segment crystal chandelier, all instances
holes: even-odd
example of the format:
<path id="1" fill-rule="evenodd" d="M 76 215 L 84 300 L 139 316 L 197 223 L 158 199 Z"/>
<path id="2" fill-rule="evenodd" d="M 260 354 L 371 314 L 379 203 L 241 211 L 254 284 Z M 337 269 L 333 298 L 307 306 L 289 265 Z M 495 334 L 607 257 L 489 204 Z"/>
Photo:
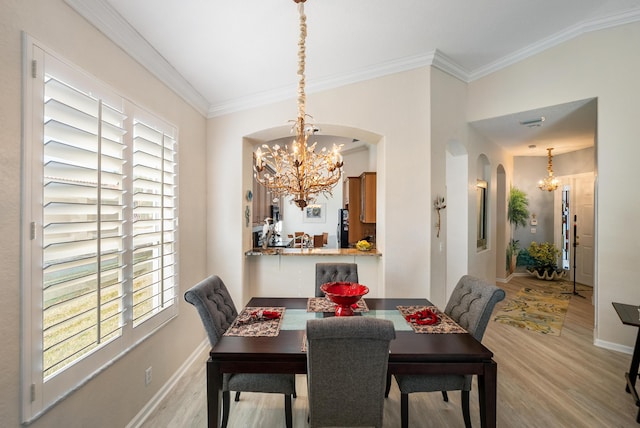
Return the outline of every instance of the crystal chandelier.
<path id="1" fill-rule="evenodd" d="M 538 184 L 539 189 L 545 191 L 545 190 L 551 192 L 557 189 L 559 185 L 558 179 L 553 176 L 552 161 L 552 156 L 551 152 L 554 148 L 547 148 L 548 154 L 548 167 L 547 165 L 548 176 L 540 180 Z"/>
<path id="2" fill-rule="evenodd" d="M 308 140 L 315 130 L 313 125 L 305 122 L 305 41 L 307 32 L 306 19 L 304 12 L 304 0 L 294 0 L 298 5 L 300 20 L 300 36 L 298 44 L 298 73 L 299 81 L 297 93 L 298 118 L 292 128 L 295 138 L 292 142 L 290 147 L 277 145 L 270 147 L 265 144 L 254 153 L 254 176 L 258 183 L 264 186 L 276 196 L 291 196 L 293 201 L 301 210 L 314 201 L 320 193 L 331 197 L 331 190 L 338 182 L 341 176 L 342 158 L 339 152 L 342 146 L 333 145 L 333 149 L 329 151 L 324 147 L 316 154 L 315 149 L 318 142 L 308 145 Z"/>

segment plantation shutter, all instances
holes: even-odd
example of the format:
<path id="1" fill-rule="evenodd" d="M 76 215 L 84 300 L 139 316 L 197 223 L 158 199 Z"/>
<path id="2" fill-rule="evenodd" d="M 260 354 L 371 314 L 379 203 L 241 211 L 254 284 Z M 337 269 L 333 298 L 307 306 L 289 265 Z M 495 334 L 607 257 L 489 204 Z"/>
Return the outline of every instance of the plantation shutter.
<path id="1" fill-rule="evenodd" d="M 93 77 L 42 49 L 33 39 L 26 37 L 26 64 L 24 108 L 23 223 L 21 230 L 22 317 L 21 386 L 22 422 L 28 423 L 160 328 L 178 314 L 177 195 L 178 187 L 177 128 L 127 100 Z"/>
<path id="2" fill-rule="evenodd" d="M 109 106 L 100 99 L 67 83 L 59 78 L 44 74 L 44 105 L 42 238 L 43 280 L 42 304 L 43 312 L 43 370 L 45 379 L 110 340 L 122 334 L 124 306 L 123 302 L 124 200 L 124 114 L 121 108 Z"/>
<path id="3" fill-rule="evenodd" d="M 175 140 L 172 136 L 142 121 L 135 119 L 133 128 L 133 326 L 137 326 L 163 309 L 175 304 L 176 291 L 175 264 L 175 237 L 176 229 L 175 202 L 176 193 L 175 184 L 176 165 L 175 160 Z"/>

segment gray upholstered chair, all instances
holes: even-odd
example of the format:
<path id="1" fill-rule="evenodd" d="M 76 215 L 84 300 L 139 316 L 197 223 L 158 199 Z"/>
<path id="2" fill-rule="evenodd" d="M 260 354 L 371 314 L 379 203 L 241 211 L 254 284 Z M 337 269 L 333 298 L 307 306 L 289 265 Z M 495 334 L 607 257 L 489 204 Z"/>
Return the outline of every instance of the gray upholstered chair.
<path id="1" fill-rule="evenodd" d="M 308 320 L 306 329 L 307 345 L 307 371 L 309 406 L 309 422 L 311 427 L 327 426 L 336 427 L 374 426 L 382 428 L 384 403 L 384 396 L 390 341 L 396 337 L 392 321 L 358 316 Z"/>
<path id="2" fill-rule="evenodd" d="M 472 335 L 476 340 L 481 341 L 496 303 L 504 299 L 505 293 L 502 289 L 481 279 L 465 275 L 458 282 L 447 304 L 444 312 Z M 447 391 L 456 390 L 461 390 L 462 410 L 466 428 L 471 428 L 469 409 L 469 393 L 471 389 L 472 375 L 395 375 L 401 394 L 401 422 L 403 428 L 408 427 L 408 393 L 441 391 L 445 401 L 448 401 Z"/>
<path id="3" fill-rule="evenodd" d="M 238 313 L 227 289 L 223 282 L 218 276 L 214 275 L 205 279 L 186 291 L 184 296 L 185 300 L 195 306 L 206 330 L 212 347 L 216 345 L 220 338 L 236 318 Z M 236 391 L 235 401 L 239 401 L 240 391 L 268 393 L 279 393 L 284 394 L 285 404 L 285 419 L 287 428 L 292 428 L 292 412 L 291 395 L 295 396 L 295 375 L 291 374 L 223 374 L 223 409 L 222 428 L 226 427 L 228 420 L 230 404 L 230 391 Z"/>
<path id="4" fill-rule="evenodd" d="M 323 297 L 324 293 L 320 290 L 320 286 L 325 283 L 330 282 L 344 281 L 358 283 L 357 263 L 316 263 L 316 297 Z"/>

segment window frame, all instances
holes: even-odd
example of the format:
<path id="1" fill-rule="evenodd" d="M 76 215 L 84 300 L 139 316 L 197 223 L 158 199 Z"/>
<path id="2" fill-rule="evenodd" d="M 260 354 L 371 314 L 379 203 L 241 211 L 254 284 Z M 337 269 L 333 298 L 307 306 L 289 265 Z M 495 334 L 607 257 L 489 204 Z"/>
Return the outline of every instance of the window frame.
<path id="1" fill-rule="evenodd" d="M 59 56 L 28 35 L 23 33 L 23 145 L 21 239 L 21 322 L 21 394 L 22 422 L 29 423 L 90 379 L 98 374 L 178 315 L 179 304 L 179 236 L 178 217 L 179 185 L 178 128 L 124 97 L 99 80 Z M 69 82 L 123 110 L 126 117 L 123 124 L 126 130 L 123 142 L 124 150 L 123 192 L 127 194 L 124 198 L 121 237 L 123 248 L 122 302 L 120 335 L 107 341 L 48 378 L 44 379 L 43 364 L 43 286 L 44 282 L 43 247 L 44 132 L 45 72 Z M 172 150 L 173 182 L 170 215 L 163 208 L 160 221 L 170 232 L 173 251 L 169 256 L 172 276 L 166 282 L 172 284 L 169 290 L 173 295 L 167 305 L 147 319 L 134 326 L 132 318 L 133 288 L 131 261 L 134 249 L 132 245 L 133 201 L 133 120 L 138 120 L 159 130 L 163 136 L 163 147 L 167 136 L 173 141 Z M 161 241 L 160 259 L 165 259 L 165 242 Z M 162 281 L 160 288 L 166 279 L 162 270 L 159 275 Z"/>
<path id="2" fill-rule="evenodd" d="M 483 250 L 487 249 L 487 239 L 488 217 L 488 181 L 477 179 L 476 186 L 476 199 L 477 221 L 477 250 Z"/>

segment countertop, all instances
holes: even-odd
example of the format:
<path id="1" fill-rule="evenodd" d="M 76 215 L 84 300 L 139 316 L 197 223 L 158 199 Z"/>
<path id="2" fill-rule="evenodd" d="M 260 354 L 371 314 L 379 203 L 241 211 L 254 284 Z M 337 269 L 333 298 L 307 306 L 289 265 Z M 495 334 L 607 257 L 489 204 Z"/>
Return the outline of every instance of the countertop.
<path id="1" fill-rule="evenodd" d="M 383 255 L 375 248 L 368 251 L 361 251 L 354 248 L 269 248 L 265 249 L 259 248 L 254 248 L 245 253 L 246 256 L 319 256 L 371 256 L 380 257 Z"/>

